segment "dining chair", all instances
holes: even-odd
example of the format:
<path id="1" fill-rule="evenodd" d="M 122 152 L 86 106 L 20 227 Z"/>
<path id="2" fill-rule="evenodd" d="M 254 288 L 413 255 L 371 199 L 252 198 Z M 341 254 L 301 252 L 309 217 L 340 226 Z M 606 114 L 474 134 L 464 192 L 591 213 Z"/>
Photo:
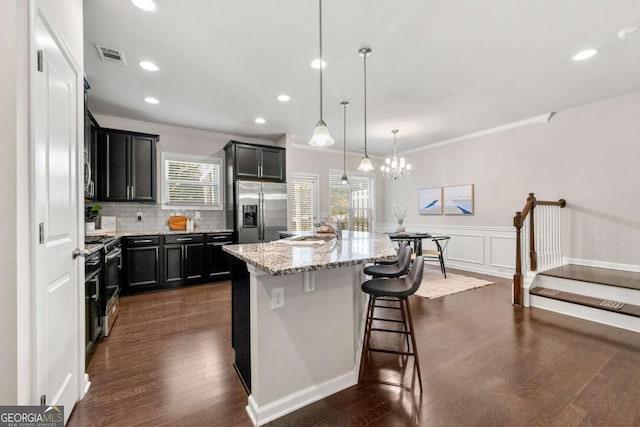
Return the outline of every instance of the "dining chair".
<path id="1" fill-rule="evenodd" d="M 423 250 L 422 253 L 424 260 L 438 260 L 440 265 L 441 271 L 446 279 L 446 270 L 444 260 L 444 252 L 450 240 L 450 236 L 434 236 L 432 239 L 436 246 L 436 249 Z"/>

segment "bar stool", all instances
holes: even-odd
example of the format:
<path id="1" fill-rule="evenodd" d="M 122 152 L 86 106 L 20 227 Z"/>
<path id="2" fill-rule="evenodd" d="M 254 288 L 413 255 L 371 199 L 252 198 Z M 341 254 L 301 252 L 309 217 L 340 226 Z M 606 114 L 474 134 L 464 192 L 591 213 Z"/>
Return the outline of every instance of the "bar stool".
<path id="1" fill-rule="evenodd" d="M 420 286 L 422 280 L 424 261 L 422 256 L 418 256 L 409 274 L 402 278 L 377 278 L 366 281 L 362 284 L 362 291 L 369 294 L 369 299 L 360 367 L 360 380 L 364 373 L 364 367 L 370 352 L 377 352 L 409 356 L 413 356 L 418 375 L 419 385 L 422 392 L 422 384 L 420 368 L 411 313 L 408 301 L 408 297 L 416 292 Z M 391 333 L 397 333 L 405 335 L 406 339 L 407 350 L 403 351 L 375 348 L 370 347 L 371 335 L 372 331 Z M 374 317 L 375 308 L 400 310 L 402 320 Z M 398 330 L 373 327 L 373 320 L 397 323 L 403 324 L 403 330 Z M 375 304 L 379 301 L 399 301 L 400 308 Z M 409 337 L 411 341 L 411 347 L 409 343 Z"/>
<path id="2" fill-rule="evenodd" d="M 389 265 L 394 264 L 398 262 L 398 258 L 391 260 L 387 260 L 375 261 L 376 266 L 377 265 Z M 407 241 L 401 241 L 397 253 L 399 254 L 405 247 L 409 246 L 409 242 Z"/>
<path id="3" fill-rule="evenodd" d="M 375 278 L 385 277 L 388 278 L 396 278 L 406 274 L 409 270 L 411 263 L 411 248 L 408 245 L 399 252 L 397 263 L 386 265 L 372 265 L 368 266 L 364 269 L 364 273 Z"/>

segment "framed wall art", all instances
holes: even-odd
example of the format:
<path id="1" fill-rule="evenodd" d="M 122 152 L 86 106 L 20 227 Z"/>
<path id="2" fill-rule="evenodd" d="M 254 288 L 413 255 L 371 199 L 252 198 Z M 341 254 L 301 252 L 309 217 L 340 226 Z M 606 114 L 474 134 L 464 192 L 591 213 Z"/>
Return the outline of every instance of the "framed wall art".
<path id="1" fill-rule="evenodd" d="M 442 215 L 443 211 L 442 209 L 443 207 L 442 187 L 434 187 L 428 188 L 419 189 L 419 215 Z"/>
<path id="2" fill-rule="evenodd" d="M 444 215 L 474 215 L 474 184 L 465 184 L 467 185 L 446 186 L 443 188 L 444 208 Z"/>

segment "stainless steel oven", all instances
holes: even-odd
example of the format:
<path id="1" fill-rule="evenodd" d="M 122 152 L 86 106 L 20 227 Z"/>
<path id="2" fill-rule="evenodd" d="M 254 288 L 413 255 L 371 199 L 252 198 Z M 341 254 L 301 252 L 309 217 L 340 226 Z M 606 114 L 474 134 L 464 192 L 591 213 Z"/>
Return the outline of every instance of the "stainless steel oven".
<path id="1" fill-rule="evenodd" d="M 119 240 L 113 239 L 104 243 L 104 284 L 102 288 L 101 309 L 103 333 L 105 337 L 109 335 L 119 311 L 119 298 L 121 291 L 121 279 L 123 260 L 121 244 Z"/>
<path id="2" fill-rule="evenodd" d="M 92 348 L 97 342 L 100 337 L 102 329 L 101 324 L 100 302 L 102 282 L 102 251 L 100 250 L 86 257 L 85 263 L 85 337 L 86 353 L 88 357 Z"/>

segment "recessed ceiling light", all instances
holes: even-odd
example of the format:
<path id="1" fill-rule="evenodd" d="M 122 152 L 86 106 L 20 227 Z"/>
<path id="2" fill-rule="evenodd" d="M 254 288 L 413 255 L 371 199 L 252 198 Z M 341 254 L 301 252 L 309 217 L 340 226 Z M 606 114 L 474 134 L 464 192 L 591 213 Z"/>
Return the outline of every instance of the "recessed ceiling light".
<path id="1" fill-rule="evenodd" d="M 156 9 L 156 5 L 154 1 L 152 0 L 132 0 L 132 3 L 139 8 L 146 11 L 153 11 Z"/>
<path id="2" fill-rule="evenodd" d="M 628 39 L 639 34 L 640 34 L 640 23 L 621 29 L 618 33 L 618 37 L 621 39 Z"/>
<path id="3" fill-rule="evenodd" d="M 310 66 L 315 69 L 320 69 L 320 59 L 316 59 L 312 61 L 311 60 Z M 327 66 L 327 65 L 326 61 L 322 60 L 322 67 L 324 70 Z"/>
<path id="4" fill-rule="evenodd" d="M 291 97 L 285 94 L 281 94 L 283 95 L 279 95 L 277 98 L 278 101 L 285 102 L 289 101 L 291 98 Z"/>
<path id="5" fill-rule="evenodd" d="M 153 104 L 158 104 L 159 102 L 160 101 L 156 98 L 152 97 L 145 97 L 144 100 L 145 101 L 148 103 Z"/>
<path id="6" fill-rule="evenodd" d="M 263 118 L 259 117 L 254 120 L 256 122 L 254 123 L 261 124 L 265 124 L 266 122 L 267 121 Z"/>
<path id="7" fill-rule="evenodd" d="M 159 67 L 155 64 L 149 61 L 140 61 L 139 64 L 140 67 L 148 71 L 154 71 L 154 72 L 159 70 Z"/>
<path id="8" fill-rule="evenodd" d="M 575 61 L 580 61 L 588 59 L 594 56 L 598 53 L 598 49 L 586 49 L 574 55 L 572 58 Z"/>

